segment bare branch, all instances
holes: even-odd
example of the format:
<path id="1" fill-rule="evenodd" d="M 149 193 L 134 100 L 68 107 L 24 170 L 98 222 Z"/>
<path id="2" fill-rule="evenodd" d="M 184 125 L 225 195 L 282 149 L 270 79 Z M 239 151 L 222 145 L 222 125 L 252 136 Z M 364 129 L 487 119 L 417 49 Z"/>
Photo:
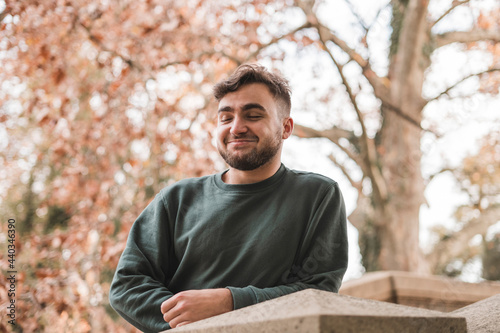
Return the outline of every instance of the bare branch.
<path id="1" fill-rule="evenodd" d="M 370 218 L 374 216 L 375 212 L 371 203 L 371 199 L 363 193 L 362 189 L 358 189 L 358 197 L 356 203 L 356 207 L 352 213 L 348 217 L 349 222 L 356 228 L 361 231 L 366 225 Z"/>
<path id="2" fill-rule="evenodd" d="M 264 49 L 289 36 L 291 36 L 299 31 L 312 27 L 308 22 L 303 25 L 279 37 L 274 38 L 269 42 L 258 47 L 255 51 L 250 54 L 244 59 L 240 59 L 234 56 L 223 51 L 218 51 L 202 52 L 196 55 L 185 58 L 186 59 L 177 60 L 163 64 L 160 68 L 161 69 L 165 68 L 169 66 L 188 63 L 194 59 L 202 58 L 200 57 L 205 56 L 209 56 L 219 54 L 228 59 L 232 61 L 238 66 L 254 58 Z"/>
<path id="3" fill-rule="evenodd" d="M 248 55 L 248 56 L 244 62 L 254 58 L 257 55 L 264 49 L 270 46 L 287 37 L 293 35 L 299 31 L 309 28 L 313 26 L 309 23 L 311 22 L 306 22 L 306 23 L 299 27 L 279 37 L 274 38 L 269 42 L 258 47 L 255 51 Z"/>
<path id="4" fill-rule="evenodd" d="M 362 130 L 362 137 L 367 138 L 367 132 L 366 127 L 364 123 L 364 118 L 362 113 L 358 106 L 355 95 L 353 92 L 351 87 L 343 73 L 343 66 L 338 63 L 332 53 L 327 49 L 327 53 L 329 54 L 332 61 L 335 65 L 337 68 L 342 81 L 346 89 L 348 95 L 356 113 Z"/>
<path id="5" fill-rule="evenodd" d="M 239 59 L 231 55 L 230 55 L 223 51 L 219 52 L 225 57 L 231 60 L 236 63 L 237 66 L 241 65 L 243 62 Z"/>
<path id="6" fill-rule="evenodd" d="M 371 68 L 369 62 L 365 59 L 358 53 L 352 49 L 342 40 L 332 33 L 325 27 L 319 24 L 318 29 L 321 38 L 324 42 L 331 41 L 349 55 L 349 57 L 361 67 L 363 75 L 372 87 L 374 91 L 375 96 L 379 98 L 383 101 L 389 101 L 390 99 L 389 86 L 390 88 L 390 81 L 386 78 L 379 77 Z"/>
<path id="7" fill-rule="evenodd" d="M 443 168 L 437 172 L 429 176 L 427 180 L 426 179 L 426 183 L 430 183 L 435 177 L 443 173 L 448 172 L 453 172 L 457 170 L 454 168 L 444 167 L 446 168 Z"/>
<path id="8" fill-rule="evenodd" d="M 196 59 L 198 59 L 204 56 L 212 56 L 218 54 L 234 62 L 237 66 L 242 65 L 243 61 L 223 51 L 213 51 L 207 52 L 209 51 L 204 52 L 206 51 L 193 55 L 192 55 L 186 58 L 165 63 L 158 67 L 158 69 L 163 69 L 167 67 L 172 66 L 183 64 L 187 64 Z"/>
<path id="9" fill-rule="evenodd" d="M 351 185 L 359 191 L 362 189 L 362 182 L 353 180 L 353 179 L 350 174 L 345 167 L 345 165 L 338 162 L 334 155 L 332 154 L 331 153 L 328 157 L 342 172 L 346 178 L 347 178 Z"/>
<path id="10" fill-rule="evenodd" d="M 466 76 L 458 81 L 436 96 L 428 100 L 427 103 L 431 101 L 436 100 L 440 98 L 444 95 L 448 95 L 449 92 L 463 82 L 469 79 L 470 78 L 484 75 L 493 72 L 500 71 L 500 68 L 491 68 L 489 69 L 479 73 L 474 73 L 467 76 Z"/>
<path id="11" fill-rule="evenodd" d="M 421 130 L 432 134 L 439 138 L 443 136 L 441 135 L 443 134 L 437 133 L 429 129 L 423 128 L 420 123 L 407 114 L 403 112 L 400 108 L 396 107 L 391 104 L 386 102 L 382 102 L 382 105 L 385 110 L 388 110 L 395 113 L 395 114 L 399 116 L 403 119 L 407 121 Z"/>
<path id="12" fill-rule="evenodd" d="M 365 38 L 367 36 L 373 25 L 377 23 L 377 20 L 384 9 L 386 9 L 389 5 L 390 7 L 390 3 L 387 4 L 379 9 L 376 14 L 374 19 L 373 20 L 373 21 L 367 29 L 365 34 Z"/>
<path id="13" fill-rule="evenodd" d="M 466 43 L 482 41 L 488 40 L 496 42 L 500 42 L 500 30 L 491 30 L 474 29 L 467 31 L 454 31 L 441 34 L 435 35 L 435 39 L 437 48 L 453 43 Z"/>
<path id="14" fill-rule="evenodd" d="M 312 128 L 297 124 L 294 124 L 294 135 L 300 138 L 325 138 L 331 141 L 337 146 L 352 160 L 358 165 L 362 166 L 362 162 L 358 155 L 353 152 L 340 144 L 340 139 L 344 138 L 348 140 L 351 144 L 355 145 L 358 138 L 354 134 L 352 131 L 350 131 L 336 127 L 335 126 L 330 129 L 320 131 Z"/>
<path id="15" fill-rule="evenodd" d="M 10 14 L 11 9 L 8 6 L 5 10 L 4 8 L 4 11 L 0 13 L 0 22 L 2 22 L 5 17 Z"/>
<path id="16" fill-rule="evenodd" d="M 321 40 L 325 47 L 326 52 L 329 54 L 330 58 L 334 64 L 337 68 L 343 84 L 345 86 L 347 93 L 356 113 L 362 129 L 362 136 L 365 140 L 367 137 L 367 133 L 366 128 L 364 122 L 363 116 L 357 104 L 355 95 L 353 92 L 351 87 L 343 73 L 343 66 L 339 64 L 331 52 L 325 44 L 325 40 Z"/>
<path id="17" fill-rule="evenodd" d="M 349 47 L 347 43 L 329 30 L 328 28 L 321 24 L 312 9 L 315 1 L 303 1 L 298 2 L 299 6 L 304 12 L 310 25 L 316 27 L 320 37 L 323 42 L 330 41 L 336 45 L 361 67 L 363 74 L 371 86 L 373 87 L 375 95 L 383 101 L 390 101 L 389 87 L 390 83 L 388 79 L 379 77 L 371 68 L 369 62 L 353 49 Z"/>
<path id="18" fill-rule="evenodd" d="M 339 139 L 344 138 L 350 141 L 356 135 L 351 131 L 334 126 L 332 128 L 325 130 L 318 130 L 298 124 L 294 124 L 294 134 L 299 137 L 308 138 L 326 138 L 335 143 L 339 143 Z"/>
<path id="19" fill-rule="evenodd" d="M 327 28 L 323 25 L 319 23 L 316 24 L 321 39 L 325 41 L 331 41 L 349 55 L 349 57 L 353 60 L 362 68 L 370 68 L 369 62 L 365 59 L 358 53 L 353 49 L 348 46 L 346 42 L 333 33 Z"/>
<path id="20" fill-rule="evenodd" d="M 111 49 L 105 45 L 102 41 L 93 34 L 91 30 L 91 27 L 85 25 L 82 21 L 78 21 L 78 24 L 82 27 L 83 27 L 87 34 L 90 40 L 91 41 L 95 44 L 102 50 L 110 53 L 114 56 L 121 58 L 129 67 L 133 69 L 137 69 L 140 71 L 144 70 L 141 65 L 126 57 L 119 53 L 115 50 Z"/>
<path id="21" fill-rule="evenodd" d="M 451 7 L 444 13 L 435 21 L 431 24 L 431 27 L 435 26 L 438 22 L 439 22 L 458 6 L 468 3 L 471 0 L 465 0 L 461 1 L 458 1 L 453 3 Z"/>
<path id="22" fill-rule="evenodd" d="M 368 32 L 369 29 L 360 15 L 354 7 L 354 6 L 350 0 L 344 0 L 347 4 L 351 12 L 357 19 L 359 23 L 365 31 L 366 32 Z"/>
<path id="23" fill-rule="evenodd" d="M 373 140 L 369 139 L 364 121 L 364 117 L 357 103 L 355 94 L 353 92 L 345 76 L 344 75 L 342 66 L 338 63 L 333 55 L 325 44 L 325 48 L 331 59 L 337 68 L 341 79 L 356 113 L 362 130 L 361 141 L 361 145 L 365 150 L 365 154 L 362 155 L 368 175 L 372 181 L 375 197 L 379 199 L 382 202 L 386 200 L 387 196 L 387 191 L 385 181 L 380 171 L 376 165 L 376 149 Z M 323 44 L 325 43 L 322 39 Z"/>

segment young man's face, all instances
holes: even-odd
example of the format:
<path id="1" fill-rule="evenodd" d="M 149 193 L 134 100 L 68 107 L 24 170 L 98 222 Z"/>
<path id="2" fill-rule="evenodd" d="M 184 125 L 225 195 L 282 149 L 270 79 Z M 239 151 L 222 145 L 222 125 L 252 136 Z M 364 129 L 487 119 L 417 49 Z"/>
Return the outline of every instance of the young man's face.
<path id="1" fill-rule="evenodd" d="M 266 85 L 259 83 L 252 83 L 241 87 L 237 91 L 226 94 L 219 102 L 217 135 L 217 144 L 219 152 L 224 159 L 232 168 L 246 171 L 256 169 L 270 161 L 280 157 L 282 141 L 289 136 L 284 124 L 284 120 L 279 117 L 278 105 Z"/>

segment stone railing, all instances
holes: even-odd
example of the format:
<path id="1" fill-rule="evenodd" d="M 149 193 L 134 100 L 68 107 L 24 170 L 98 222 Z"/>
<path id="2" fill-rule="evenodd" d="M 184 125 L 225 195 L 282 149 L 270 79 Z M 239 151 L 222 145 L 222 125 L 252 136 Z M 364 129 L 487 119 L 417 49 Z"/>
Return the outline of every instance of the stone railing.
<path id="1" fill-rule="evenodd" d="M 339 292 L 341 294 L 417 307 L 447 312 L 453 311 L 484 299 L 496 294 L 500 294 L 500 282 L 492 281 L 486 281 L 478 283 L 467 283 L 443 276 L 421 275 L 407 272 L 391 271 L 382 271 L 364 274 L 361 278 L 344 282 Z"/>
<path id="2" fill-rule="evenodd" d="M 305 332 L 316 333 L 337 332 L 420 332 L 470 332 L 477 333 L 500 332 L 500 289 L 496 290 L 500 283 L 480 284 L 466 284 L 449 279 L 417 276 L 408 273 L 392 272 L 385 272 L 378 274 L 368 274 L 363 281 L 353 281 L 344 285 L 340 294 L 311 289 L 298 292 L 183 326 L 167 332 L 201 332 L 205 333 L 234 332 Z M 470 305 L 451 312 L 444 312 L 422 308 L 427 306 L 450 309 L 466 303 Z M 364 298 L 346 295 L 348 292 L 361 294 Z M 412 304 L 419 307 L 397 304 L 401 301 Z M 476 302 L 479 298 L 484 300 Z"/>

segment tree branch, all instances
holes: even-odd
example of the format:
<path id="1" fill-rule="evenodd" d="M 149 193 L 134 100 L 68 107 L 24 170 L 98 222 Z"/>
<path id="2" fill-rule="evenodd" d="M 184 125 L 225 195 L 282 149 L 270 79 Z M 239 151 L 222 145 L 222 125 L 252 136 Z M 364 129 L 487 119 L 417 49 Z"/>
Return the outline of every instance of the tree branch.
<path id="1" fill-rule="evenodd" d="M 368 27 L 366 31 L 365 37 L 367 36 L 372 27 L 376 22 L 383 10 L 389 6 L 390 6 L 390 3 L 387 4 L 379 9 L 372 23 Z"/>
<path id="2" fill-rule="evenodd" d="M 353 180 L 353 179 L 345 167 L 345 165 L 338 162 L 334 155 L 332 154 L 331 153 L 328 157 L 341 171 L 348 180 L 352 186 L 358 190 L 359 191 L 361 191 L 362 187 L 362 182 Z"/>
<path id="3" fill-rule="evenodd" d="M 382 101 L 382 106 L 386 108 L 385 109 L 395 113 L 395 114 L 399 116 L 403 119 L 407 121 L 421 130 L 432 134 L 439 138 L 443 136 L 441 135 L 443 134 L 437 133 L 429 129 L 423 128 L 419 122 L 414 119 L 410 116 L 403 112 L 400 108 L 396 107 L 389 103 L 383 102 Z"/>
<path id="4" fill-rule="evenodd" d="M 353 132 L 351 131 L 334 126 L 332 128 L 325 130 L 318 130 L 305 126 L 299 124 L 295 124 L 294 129 L 294 134 L 298 136 L 304 138 L 326 138 L 335 143 L 339 143 L 339 140 L 342 138 L 349 140 L 355 136 Z"/>
<path id="5" fill-rule="evenodd" d="M 429 183 L 437 176 L 443 173 L 448 172 L 453 172 L 457 170 L 454 168 L 446 167 L 444 168 L 443 168 L 437 172 L 429 176 L 427 180 L 427 183 Z"/>
<path id="6" fill-rule="evenodd" d="M 356 18 L 357 19 L 359 24 L 361 25 L 365 32 L 365 33 L 368 32 L 369 29 L 365 23 L 361 16 L 354 7 L 354 6 L 350 0 L 344 0 L 347 4 L 351 12 Z"/>
<path id="7" fill-rule="evenodd" d="M 358 230 L 363 230 L 366 225 L 368 221 L 370 221 L 375 214 L 375 212 L 371 203 L 371 199 L 362 192 L 362 190 L 358 190 L 358 197 L 356 203 L 356 207 L 352 213 L 348 217 L 349 222 Z"/>
<path id="8" fill-rule="evenodd" d="M 444 13 L 435 21 L 431 24 L 431 28 L 434 26 L 450 13 L 452 11 L 457 7 L 459 6 L 467 3 L 471 1 L 469 0 L 464 0 L 462 1 L 458 1 L 453 3 L 451 7 Z"/>
<path id="9" fill-rule="evenodd" d="M 336 127 L 335 126 L 330 129 L 321 131 L 308 127 L 298 124 L 294 124 L 294 135 L 300 138 L 325 138 L 331 141 L 337 146 L 352 160 L 357 164 L 361 166 L 362 162 L 358 155 L 348 149 L 340 144 L 340 139 L 344 138 L 354 145 L 353 140 L 357 140 L 357 138 L 352 131 L 350 131 Z"/>
<path id="10" fill-rule="evenodd" d="M 336 45 L 361 67 L 363 74 L 374 90 L 374 95 L 384 101 L 390 101 L 389 87 L 390 83 L 388 79 L 379 77 L 371 68 L 369 62 L 353 49 L 348 46 L 346 42 L 331 32 L 328 28 L 321 24 L 313 11 L 314 1 L 303 1 L 298 1 L 298 5 L 304 12 L 310 25 L 316 27 L 319 35 L 324 44 L 325 41 L 331 41 Z"/>
<path id="11" fill-rule="evenodd" d="M 7 6 L 4 10 L 4 11 L 0 13 L 0 22 L 2 22 L 5 17 L 11 13 L 11 9 L 10 6 Z"/>
<path id="12" fill-rule="evenodd" d="M 209 56 L 219 54 L 228 59 L 234 62 L 238 66 L 254 58 L 264 49 L 289 36 L 291 36 L 301 30 L 306 29 L 311 27 L 310 23 L 306 21 L 306 23 L 299 27 L 282 36 L 273 38 L 271 41 L 258 47 L 255 51 L 250 54 L 244 59 L 240 59 L 223 51 L 202 52 L 197 55 L 185 59 L 179 60 L 174 61 L 164 64 L 158 68 L 162 69 L 169 66 L 188 63 L 194 59 L 197 59 L 205 55 Z"/>
<path id="13" fill-rule="evenodd" d="M 264 49 L 289 36 L 291 36 L 300 31 L 304 29 L 310 28 L 313 26 L 309 23 L 311 22 L 306 22 L 306 23 L 299 27 L 279 37 L 274 38 L 269 42 L 258 47 L 255 51 L 248 55 L 245 61 L 243 62 L 246 62 L 253 58 L 257 55 Z"/>
<path id="14" fill-rule="evenodd" d="M 500 71 L 500 68 L 491 68 L 489 69 L 479 73 L 474 73 L 467 76 L 466 76 L 455 83 L 436 96 L 428 100 L 426 103 L 436 100 L 440 98 L 444 95 L 448 95 L 449 92 L 463 82 L 470 78 L 478 76 L 481 76 L 485 74 L 493 72 Z"/>
<path id="15" fill-rule="evenodd" d="M 373 140 L 369 139 L 368 137 L 363 115 L 357 104 L 356 97 L 343 73 L 343 68 L 336 60 L 334 56 L 326 46 L 324 41 L 321 42 L 325 45 L 325 48 L 331 59 L 337 68 L 341 79 L 356 113 L 359 122 L 362 129 L 361 140 L 361 147 L 365 147 L 365 152 L 362 156 L 368 175 L 372 181 L 373 189 L 375 197 L 379 199 L 382 203 L 387 199 L 387 191 L 385 181 L 380 171 L 376 165 L 376 149 Z M 360 165 L 361 169 L 362 165 Z"/>
<path id="16" fill-rule="evenodd" d="M 143 70 L 142 66 L 128 58 L 119 53 L 115 50 L 108 48 L 97 36 L 92 33 L 91 28 L 85 25 L 82 21 L 78 20 L 78 24 L 82 27 L 83 27 L 87 34 L 90 40 L 95 44 L 102 50 L 110 53 L 114 56 L 121 58 L 129 67 L 133 69 L 137 69 L 141 72 Z"/>
<path id="17" fill-rule="evenodd" d="M 158 67 L 158 69 L 163 69 L 167 67 L 172 66 L 183 64 L 187 64 L 194 60 L 194 59 L 198 59 L 204 56 L 212 56 L 218 54 L 236 63 L 237 66 L 241 65 L 243 62 L 239 59 L 223 51 L 204 51 L 186 58 L 184 59 L 176 60 L 166 63 L 165 63 Z"/>
<path id="18" fill-rule="evenodd" d="M 488 40 L 496 42 L 500 42 L 500 30 L 491 30 L 473 29 L 468 31 L 454 31 L 441 34 L 435 35 L 435 40 L 437 48 L 454 43 L 467 43 Z"/>

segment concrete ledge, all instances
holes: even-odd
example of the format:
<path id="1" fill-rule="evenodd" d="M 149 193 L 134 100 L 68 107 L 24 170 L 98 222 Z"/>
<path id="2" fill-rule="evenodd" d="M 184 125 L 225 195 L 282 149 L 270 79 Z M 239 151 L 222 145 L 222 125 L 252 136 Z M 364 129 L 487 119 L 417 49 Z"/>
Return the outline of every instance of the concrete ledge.
<path id="1" fill-rule="evenodd" d="M 464 318 L 457 315 L 453 316 L 440 312 L 342 295 L 324 291 L 308 289 L 214 317 L 187 325 L 170 331 L 171 332 L 204 332 L 208 333 L 223 332 L 307 332 L 315 333 L 332 332 L 338 333 L 347 332 L 453 332 L 466 332 L 466 322 Z"/>
<path id="2" fill-rule="evenodd" d="M 496 333 L 500 332 L 500 294 L 491 297 L 455 311 L 450 314 L 466 318 L 468 331 L 476 333 Z"/>
<path id="3" fill-rule="evenodd" d="M 393 271 L 383 271 L 379 272 L 368 273 L 359 279 L 345 282 L 342 287 L 339 293 L 341 294 L 418 307 L 447 312 L 458 309 L 496 294 L 500 293 L 500 283 L 491 281 L 479 283 L 468 283 L 445 277 L 425 275 L 420 275 L 413 273 Z"/>

